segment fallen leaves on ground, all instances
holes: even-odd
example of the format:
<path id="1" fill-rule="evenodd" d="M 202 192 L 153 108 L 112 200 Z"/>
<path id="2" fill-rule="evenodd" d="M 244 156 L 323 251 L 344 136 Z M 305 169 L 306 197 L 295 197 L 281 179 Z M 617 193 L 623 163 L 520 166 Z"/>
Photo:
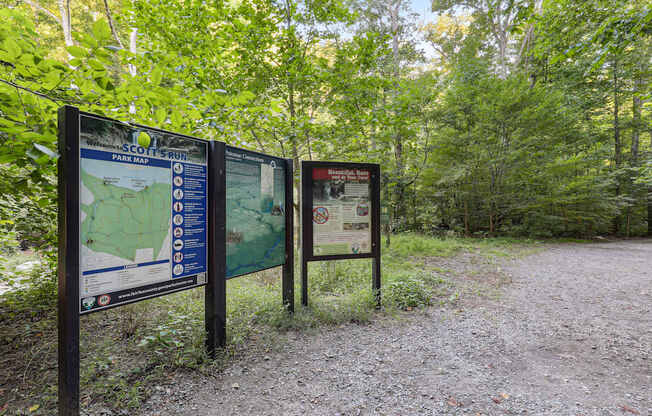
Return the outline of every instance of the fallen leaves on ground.
<path id="1" fill-rule="evenodd" d="M 500 396 L 492 397 L 492 401 L 493 401 L 498 404 L 500 404 L 503 400 L 507 400 L 510 396 L 506 393 L 502 392 L 504 393 L 500 393 Z"/>
<path id="2" fill-rule="evenodd" d="M 448 400 L 448 404 L 451 406 L 456 407 L 462 407 L 463 405 L 463 403 L 459 402 L 452 397 L 451 396 Z"/>
<path id="3" fill-rule="evenodd" d="M 641 413 L 637 411 L 637 410 L 630 407 L 626 405 L 622 405 L 621 407 L 624 412 L 628 412 L 633 414 L 638 415 Z"/>

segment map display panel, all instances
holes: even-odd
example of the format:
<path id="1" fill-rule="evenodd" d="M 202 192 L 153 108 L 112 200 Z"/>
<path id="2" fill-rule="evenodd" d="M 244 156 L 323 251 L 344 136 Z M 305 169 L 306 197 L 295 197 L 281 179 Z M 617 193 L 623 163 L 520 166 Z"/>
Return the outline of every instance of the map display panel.
<path id="1" fill-rule="evenodd" d="M 226 155 L 226 277 L 230 278 L 285 264 L 285 160 L 278 158 L 227 146 Z"/>
<path id="2" fill-rule="evenodd" d="M 203 141 L 84 114 L 80 114 L 80 304 L 80 314 L 205 284 L 207 264 L 207 144 Z"/>
<path id="3" fill-rule="evenodd" d="M 313 255 L 334 255 L 371 253 L 372 249 L 371 240 L 371 184 L 370 180 L 371 172 L 367 169 L 354 169 L 330 167 L 314 167 L 312 171 L 312 216 L 313 238 Z"/>

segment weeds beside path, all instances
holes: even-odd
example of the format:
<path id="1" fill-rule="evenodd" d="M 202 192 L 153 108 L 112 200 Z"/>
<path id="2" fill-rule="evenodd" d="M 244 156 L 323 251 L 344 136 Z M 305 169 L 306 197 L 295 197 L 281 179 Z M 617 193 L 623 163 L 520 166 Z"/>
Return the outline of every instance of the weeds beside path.
<path id="1" fill-rule="evenodd" d="M 383 249 L 383 310 L 379 314 L 375 309 L 374 297 L 371 291 L 371 270 L 369 260 L 310 263 L 310 309 L 298 307 L 295 315 L 289 316 L 281 308 L 279 270 L 271 270 L 227 281 L 228 344 L 217 361 L 208 360 L 204 353 L 203 291 L 199 288 L 81 317 L 81 404 L 84 411 L 111 414 L 135 414 L 149 397 L 167 393 L 167 384 L 181 374 L 214 374 L 252 353 L 271 353 L 285 349 L 286 338 L 299 334 L 304 337 L 350 323 L 363 324 L 380 319 L 394 320 L 404 310 L 421 308 L 429 304 L 449 304 L 457 302 L 460 292 L 454 279 L 457 275 L 455 268 L 443 269 L 431 263 L 432 258 L 447 259 L 464 253 L 485 261 L 512 255 L 522 247 L 533 247 L 532 241 L 499 239 L 475 240 L 453 238 L 441 239 L 410 234 L 393 236 L 391 249 Z M 3 363 L 0 373 L 0 415 L 14 414 L 49 415 L 55 413 L 57 396 L 56 281 L 44 263 L 24 276 L 29 284 L 0 296 L 0 354 Z M 15 276 L 16 267 L 25 256 L 0 259 L 0 265 L 12 273 L 0 275 L 0 283 Z M 300 289 L 296 278 L 297 306 Z"/>
<path id="2" fill-rule="evenodd" d="M 435 307 L 400 316 L 398 320 L 379 317 L 370 325 L 346 324 L 336 328 L 323 328 L 310 335 L 300 332 L 290 332 L 278 350 L 267 354 L 251 353 L 226 368 L 224 372 L 203 376 L 189 375 L 178 377 L 147 403 L 142 415 L 226 415 L 245 414 L 268 415 L 345 415 L 368 414 L 407 415 L 477 415 L 531 414 L 538 415 L 587 415 L 652 414 L 650 348 L 652 344 L 652 240 L 596 244 L 553 244 L 533 255 L 491 266 L 499 267 L 510 282 L 497 298 L 475 299 L 473 306 Z M 443 259 L 442 264 L 453 265 L 453 260 Z M 471 273 L 470 277 L 481 281 L 481 276 Z"/>
<path id="3" fill-rule="evenodd" d="M 584 283 L 607 278 L 623 265 L 637 265 L 630 280 L 642 287 L 641 304 L 649 304 L 650 284 L 642 270 L 650 270 L 650 242 L 586 244 L 543 244 L 530 241 L 502 239 L 477 240 L 432 238 L 414 235 L 400 235 L 392 239 L 392 248 L 383 252 L 383 310 L 376 312 L 370 287 L 370 261 L 344 261 L 327 264 L 312 263 L 310 270 L 311 308 L 300 308 L 290 317 L 281 309 L 278 271 L 264 272 L 228 281 L 228 346 L 217 361 L 208 360 L 203 351 L 203 291 L 188 291 L 82 317 L 82 408 L 85 415 L 285 414 L 465 414 L 476 408 L 480 414 L 504 414 L 503 410 L 523 409 L 530 414 L 568 414 L 566 404 L 545 408 L 551 403 L 563 402 L 566 387 L 575 385 L 572 377 L 558 378 L 564 372 L 551 366 L 555 355 L 544 347 L 575 326 L 561 326 L 563 306 L 556 299 L 573 300 L 560 296 L 573 273 L 579 270 L 574 289 L 602 290 Z M 0 352 L 5 366 L 0 374 L 0 414 L 52 415 L 56 405 L 56 334 L 53 286 L 44 270 L 34 270 L 35 281 L 46 284 L 0 299 Z M 631 329 L 641 351 L 649 351 L 649 333 L 641 332 L 650 319 L 648 310 L 631 309 L 642 326 Z M 640 389 L 627 392 L 616 386 L 625 406 L 645 409 Z M 633 348 L 623 358 L 649 372 L 649 366 Z M 613 305 L 607 301 L 603 318 L 606 324 L 596 332 L 600 338 L 614 323 L 609 316 Z M 525 360 L 528 351 L 543 354 L 533 375 Z M 595 377 L 630 377 L 609 364 Z M 552 291 L 542 301 L 551 308 L 527 309 L 549 285 Z M 621 338 L 604 344 L 606 349 L 615 347 L 611 361 L 620 362 Z M 560 349 L 562 355 L 570 366 L 585 359 L 582 354 L 568 354 Z M 537 383 L 541 378 L 558 384 L 554 389 Z M 586 258 L 595 268 L 582 268 Z M 633 369 L 641 388 L 647 386 Z M 602 253 L 588 258 L 585 251 Z M 617 289 L 607 284 L 606 293 Z M 644 256 L 643 265 L 633 261 Z M 601 258 L 616 258 L 613 264 Z"/>

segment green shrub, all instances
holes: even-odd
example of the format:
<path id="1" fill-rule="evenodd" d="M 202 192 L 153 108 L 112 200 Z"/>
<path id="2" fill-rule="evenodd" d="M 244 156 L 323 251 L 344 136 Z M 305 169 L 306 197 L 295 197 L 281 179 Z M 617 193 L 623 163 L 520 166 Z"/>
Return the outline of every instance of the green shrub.
<path id="1" fill-rule="evenodd" d="M 430 291 L 421 279 L 414 277 L 402 277 L 387 284 L 383 291 L 383 303 L 387 305 L 396 307 L 404 310 L 410 307 L 417 307 L 430 305 L 431 299 L 431 295 Z"/>

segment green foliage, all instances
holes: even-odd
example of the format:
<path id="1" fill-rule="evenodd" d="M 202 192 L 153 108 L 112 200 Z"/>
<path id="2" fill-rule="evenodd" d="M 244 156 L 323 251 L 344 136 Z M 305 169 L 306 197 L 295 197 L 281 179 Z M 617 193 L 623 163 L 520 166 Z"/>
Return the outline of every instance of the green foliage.
<path id="1" fill-rule="evenodd" d="M 405 310 L 409 308 L 413 308 L 430 305 L 431 301 L 431 296 L 430 291 L 426 286 L 422 280 L 414 277 L 410 277 L 404 278 L 402 277 L 389 283 L 384 290 L 384 303 L 387 305 L 392 305 L 400 309 Z"/>
<path id="2" fill-rule="evenodd" d="M 371 269 L 369 260 L 348 260 L 335 262 L 334 275 L 317 263 L 310 263 L 310 307 L 300 307 L 300 288 L 297 269 L 295 311 L 291 316 L 281 305 L 281 286 L 279 270 L 271 270 L 227 281 L 227 347 L 216 362 L 209 361 L 205 353 L 204 298 L 202 289 L 185 291 L 81 317 L 80 336 L 82 400 L 84 406 L 99 401 L 118 409 L 136 409 L 147 396 L 157 391 L 155 386 L 165 384 L 170 372 L 182 369 L 205 371 L 224 365 L 243 348 L 265 351 L 280 348 L 286 331 L 309 331 L 313 329 L 352 323 L 366 323 L 373 319 L 376 309 L 375 297 L 371 290 Z M 56 289 L 51 272 L 40 266 L 31 271 L 29 284 L 0 296 L 0 354 L 11 359 L 12 366 L 1 381 L 18 387 L 10 393 L 8 400 L 11 411 L 38 403 L 44 415 L 52 413 L 56 400 L 56 346 Z M 452 255 L 463 247 L 471 249 L 483 246 L 481 241 L 464 243 L 455 239 L 441 240 L 415 235 L 406 235 L 395 238 L 395 249 L 383 255 L 383 312 L 392 315 L 399 310 L 429 305 L 433 299 L 448 303 L 453 287 L 427 267 L 416 265 L 413 256 L 417 254 L 422 257 Z M 33 258 L 17 253 L 8 263 L 11 268 Z M 412 240 L 418 240 L 419 250 L 415 254 Z M 29 382 L 22 382 L 23 373 Z"/>
<path id="3" fill-rule="evenodd" d="M 400 257 L 419 256 L 434 256 L 447 257 L 453 255 L 463 249 L 467 249 L 471 247 L 470 243 L 462 239 L 452 238 L 443 239 L 428 237 L 428 236 L 415 233 L 403 233 L 395 236 L 392 240 L 393 243 L 390 248 L 389 253 L 394 256 Z"/>
<path id="4" fill-rule="evenodd" d="M 433 298 L 449 299 L 450 287 L 422 262 L 424 257 L 449 256 L 464 250 L 478 250 L 490 255 L 507 255 L 511 239 L 460 239 L 459 235 L 485 236 L 580 237 L 619 232 L 626 235 L 643 234 L 650 226 L 649 200 L 652 187 L 652 143 L 650 137 L 650 4 L 625 0 L 611 2 L 433 1 L 433 10 L 448 14 L 427 28 L 427 38 L 439 54 L 431 64 L 423 61 L 415 38 L 416 30 L 409 13 L 390 1 L 215 1 L 135 0 L 130 2 L 93 0 L 71 10 L 73 45 L 66 45 L 58 22 L 20 2 L 0 10 L 0 211 L 0 281 L 18 288 L 1 297 L 4 352 L 23 350 L 12 362 L 28 364 L 19 370 L 37 380 L 41 372 L 51 378 L 48 385 L 23 384 L 22 390 L 37 389 L 45 400 L 39 411 L 47 415 L 56 394 L 51 366 L 37 364 L 54 362 L 55 292 L 57 204 L 57 109 L 65 104 L 118 119 L 137 122 L 293 158 L 296 164 L 303 159 L 370 161 L 382 164 L 383 203 L 391 209 L 391 229 L 415 231 L 394 236 L 383 258 L 384 306 L 386 312 L 429 304 Z M 87 317 L 81 345 L 95 354 L 84 356 L 83 380 L 92 387 L 85 401 L 97 396 L 114 402 L 116 407 L 133 408 L 150 393 L 144 377 L 159 377 L 169 368 L 202 368 L 209 365 L 203 351 L 202 295 L 194 290 Z M 375 309 L 368 261 L 342 261 L 330 266 L 310 264 L 310 307 L 290 316 L 279 304 L 280 283 L 265 273 L 228 282 L 229 347 L 224 358 L 257 340 L 266 345 L 287 331 L 371 320 Z M 38 259 L 39 265 L 29 272 L 16 273 L 16 264 Z M 119 363 L 115 355 L 138 357 L 139 362 Z M 131 33 L 137 33 L 135 51 L 126 46 Z M 36 248 L 39 253 L 28 258 L 19 248 Z"/>

